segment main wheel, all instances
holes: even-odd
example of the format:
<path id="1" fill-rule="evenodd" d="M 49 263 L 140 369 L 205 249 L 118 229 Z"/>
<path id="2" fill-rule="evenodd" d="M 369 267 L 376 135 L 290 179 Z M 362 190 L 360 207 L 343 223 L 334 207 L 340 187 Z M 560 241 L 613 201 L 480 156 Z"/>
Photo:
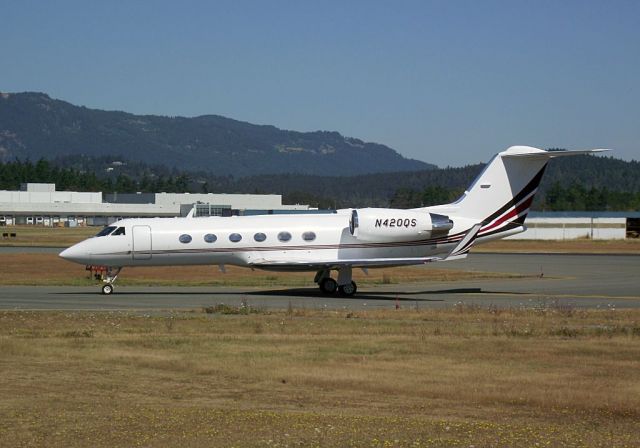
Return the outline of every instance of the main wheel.
<path id="1" fill-rule="evenodd" d="M 108 283 L 102 286 L 102 294 L 107 295 L 113 294 L 112 293 L 114 288 L 113 287 L 111 284 Z"/>
<path id="2" fill-rule="evenodd" d="M 354 296 L 357 290 L 357 286 L 355 282 L 351 280 L 351 283 L 344 285 L 339 286 L 339 294 L 342 296 L 349 297 Z"/>
<path id="3" fill-rule="evenodd" d="M 327 277 L 320 281 L 319 286 L 321 291 L 326 294 L 334 294 L 336 291 L 338 287 L 337 282 L 333 279 L 329 277 Z"/>

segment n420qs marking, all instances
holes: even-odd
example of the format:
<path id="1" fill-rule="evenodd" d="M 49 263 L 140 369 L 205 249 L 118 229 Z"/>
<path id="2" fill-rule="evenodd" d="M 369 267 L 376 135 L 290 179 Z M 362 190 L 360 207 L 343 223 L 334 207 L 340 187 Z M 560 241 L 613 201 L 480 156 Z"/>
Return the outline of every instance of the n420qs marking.
<path id="1" fill-rule="evenodd" d="M 115 222 L 96 235 L 61 252 L 61 257 L 77 263 L 108 266 L 108 273 L 101 291 L 106 294 L 114 292 L 113 284 L 122 268 L 128 266 L 188 265 L 232 265 L 276 271 L 315 271 L 315 281 L 323 293 L 353 296 L 358 288 L 352 278 L 352 269 L 414 265 L 465 258 L 474 244 L 479 244 L 525 231 L 526 217 L 548 162 L 551 158 L 606 151 L 601 149 L 574 151 L 549 151 L 523 146 L 515 146 L 495 155 L 478 177 L 458 200 L 449 204 L 406 210 L 380 208 L 346 209 L 329 214 L 281 215 L 186 218 L 126 219 Z"/>

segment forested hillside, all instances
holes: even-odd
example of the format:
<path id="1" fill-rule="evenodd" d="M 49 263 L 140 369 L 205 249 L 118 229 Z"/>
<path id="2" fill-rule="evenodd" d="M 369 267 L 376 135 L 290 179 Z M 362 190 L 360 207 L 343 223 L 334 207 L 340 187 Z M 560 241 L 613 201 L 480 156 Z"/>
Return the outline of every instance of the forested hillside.
<path id="1" fill-rule="evenodd" d="M 71 155 L 81 155 L 93 157 L 108 156 L 143 162 L 152 161 L 184 170 L 204 169 L 218 175 L 244 176 L 292 172 L 312 174 L 352 175 L 368 173 L 430 169 L 435 166 L 419 161 L 405 158 L 388 146 L 343 136 L 335 131 L 299 132 L 279 129 L 268 125 L 256 125 L 216 115 L 208 115 L 190 118 L 130 114 L 125 112 L 90 109 L 52 98 L 42 93 L 0 93 L 0 161 L 64 157 Z"/>

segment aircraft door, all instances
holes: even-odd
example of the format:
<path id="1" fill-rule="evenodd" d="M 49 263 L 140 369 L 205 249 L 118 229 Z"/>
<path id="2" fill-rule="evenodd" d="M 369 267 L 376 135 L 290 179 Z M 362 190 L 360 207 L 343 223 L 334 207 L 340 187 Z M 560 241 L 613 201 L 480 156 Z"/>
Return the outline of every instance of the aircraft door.
<path id="1" fill-rule="evenodd" d="M 133 259 L 140 260 L 151 259 L 152 244 L 151 231 L 150 226 L 133 226 L 132 231 L 133 239 L 133 243 L 132 247 L 133 251 Z"/>

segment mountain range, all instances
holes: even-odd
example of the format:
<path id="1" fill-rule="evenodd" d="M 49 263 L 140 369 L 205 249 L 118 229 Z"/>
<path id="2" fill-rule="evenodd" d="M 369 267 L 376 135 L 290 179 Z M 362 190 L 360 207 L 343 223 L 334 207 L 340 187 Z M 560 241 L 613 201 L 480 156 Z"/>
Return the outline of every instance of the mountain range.
<path id="1" fill-rule="evenodd" d="M 437 167 L 421 161 L 405 158 L 388 146 L 343 136 L 336 131 L 299 132 L 279 129 L 273 126 L 252 124 L 216 115 L 207 115 L 190 118 L 149 115 L 136 115 L 119 111 L 107 111 L 78 106 L 50 97 L 43 93 L 26 92 L 22 93 L 0 93 L 0 161 L 21 160 L 53 159 L 80 154 L 91 157 L 110 156 L 152 164 L 161 164 L 183 170 L 206 171 L 216 175 L 250 176 L 254 175 L 292 173 L 337 176 L 346 176 L 372 173 L 429 170 Z"/>

